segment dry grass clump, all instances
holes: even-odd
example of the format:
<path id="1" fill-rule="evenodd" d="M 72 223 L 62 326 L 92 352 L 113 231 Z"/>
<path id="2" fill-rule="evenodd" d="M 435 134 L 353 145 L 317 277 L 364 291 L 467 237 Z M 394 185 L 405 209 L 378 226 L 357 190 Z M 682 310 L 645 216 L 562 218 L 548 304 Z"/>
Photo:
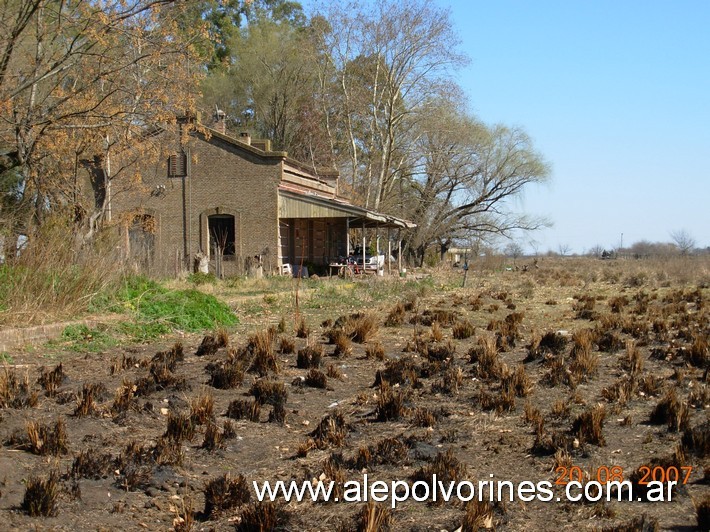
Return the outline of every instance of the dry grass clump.
<path id="1" fill-rule="evenodd" d="M 332 356 L 341 357 L 346 357 L 352 353 L 352 340 L 342 330 L 338 330 L 333 342 L 336 345 Z"/>
<path id="2" fill-rule="evenodd" d="M 689 428 L 689 410 L 688 403 L 679 399 L 677 394 L 675 388 L 671 388 L 661 400 L 656 405 L 650 415 L 649 422 L 656 425 L 666 424 L 669 431 L 676 432 L 683 431 Z"/>
<path id="3" fill-rule="evenodd" d="M 598 349 L 601 351 L 613 354 L 619 351 L 625 347 L 624 343 L 615 331 L 606 331 L 598 336 L 597 343 Z"/>
<path id="4" fill-rule="evenodd" d="M 269 328 L 269 329 L 257 332 L 249 337 L 244 351 L 251 356 L 251 360 L 248 371 L 257 374 L 262 377 L 267 376 L 269 372 L 278 373 L 279 368 L 274 347 L 276 335 L 275 329 Z"/>
<path id="5" fill-rule="evenodd" d="M 432 384 L 432 393 L 443 393 L 451 395 L 458 394 L 459 390 L 463 383 L 464 379 L 464 375 L 462 369 L 459 367 L 445 369 L 443 376 Z"/>
<path id="6" fill-rule="evenodd" d="M 224 442 L 226 438 L 225 434 L 219 430 L 216 424 L 211 421 L 207 423 L 202 443 L 199 447 L 206 450 L 209 452 L 219 449 L 224 448 Z"/>
<path id="7" fill-rule="evenodd" d="M 471 349 L 468 353 L 470 362 L 477 364 L 474 372 L 477 377 L 483 380 L 488 380 L 501 377 L 502 367 L 499 357 L 496 341 L 488 335 L 478 338 L 478 345 Z"/>
<path id="8" fill-rule="evenodd" d="M 413 317 L 410 321 L 413 324 L 421 324 L 427 326 L 431 326 L 434 322 L 438 322 L 442 326 L 448 327 L 453 325 L 460 315 L 457 312 L 443 309 L 437 309 L 431 310 L 427 309 L 420 314 Z"/>
<path id="9" fill-rule="evenodd" d="M 428 408 L 423 407 L 415 408 L 412 418 L 413 423 L 417 426 L 422 427 L 434 427 L 438 420 L 436 413 Z"/>
<path id="10" fill-rule="evenodd" d="M 426 353 L 427 359 L 431 362 L 440 362 L 453 357 L 456 351 L 456 346 L 450 339 L 446 343 L 430 344 L 427 346 Z"/>
<path id="11" fill-rule="evenodd" d="M 533 388 L 533 384 L 523 365 L 518 365 L 514 371 L 510 372 L 507 367 L 503 369 L 501 377 L 501 394 L 507 394 L 511 393 L 518 397 L 526 397 Z"/>
<path id="12" fill-rule="evenodd" d="M 131 381 L 125 378 L 121 385 L 116 391 L 112 405 L 110 409 L 114 421 L 118 421 L 121 416 L 125 414 L 128 410 L 137 406 L 137 403 L 135 399 L 136 385 Z"/>
<path id="13" fill-rule="evenodd" d="M 602 389 L 601 394 L 604 399 L 611 403 L 617 403 L 623 406 L 633 397 L 637 390 L 637 381 L 629 376 L 623 376 L 611 385 Z"/>
<path id="14" fill-rule="evenodd" d="M 570 352 L 571 362 L 569 368 L 575 382 L 585 382 L 596 373 L 599 363 L 599 357 L 592 352 L 594 334 L 591 330 L 586 329 L 574 332 L 572 338 L 573 345 Z"/>
<path id="15" fill-rule="evenodd" d="M 284 383 L 270 380 L 264 378 L 254 381 L 249 391 L 250 395 L 254 396 L 256 401 L 261 405 L 268 404 L 273 407 L 272 411 L 269 416 L 269 420 L 280 423 L 284 422 L 286 413 L 285 406 L 288 396 Z"/>
<path id="16" fill-rule="evenodd" d="M 280 340 L 278 351 L 281 354 L 290 354 L 295 352 L 295 342 L 293 338 L 287 337 L 282 337 Z"/>
<path id="17" fill-rule="evenodd" d="M 320 367 L 323 354 L 323 347 L 319 344 L 311 346 L 306 346 L 298 351 L 296 364 L 299 369 L 319 368 Z"/>
<path id="18" fill-rule="evenodd" d="M 282 507 L 270 502 L 255 502 L 250 504 L 242 511 L 240 520 L 235 527 L 235 532 L 262 532 L 283 529 L 289 519 L 288 513 Z"/>
<path id="19" fill-rule="evenodd" d="M 608 302 L 609 307 L 613 313 L 621 313 L 624 307 L 626 307 L 629 303 L 629 299 L 625 296 L 616 296 L 611 298 Z"/>
<path id="20" fill-rule="evenodd" d="M 235 399 L 230 402 L 227 409 L 226 416 L 232 419 L 238 420 L 245 419 L 254 422 L 258 422 L 260 418 L 260 404 L 257 400 Z"/>
<path id="21" fill-rule="evenodd" d="M 323 389 L 327 389 L 327 376 L 321 371 L 317 369 L 313 368 L 310 369 L 305 378 L 305 384 L 310 387 Z"/>
<path id="22" fill-rule="evenodd" d="M 550 413 L 552 417 L 560 419 L 564 419 L 570 416 L 570 408 L 568 402 L 562 399 L 559 399 L 552 404 Z"/>
<path id="23" fill-rule="evenodd" d="M 371 501 L 362 506 L 355 516 L 355 530 L 358 532 L 386 532 L 394 529 L 395 520 L 392 511 L 389 507 L 375 503 Z"/>
<path id="24" fill-rule="evenodd" d="M 110 370 L 110 374 L 113 375 L 132 367 L 138 367 L 142 364 L 136 357 L 128 356 L 122 354 L 120 359 L 114 359 L 111 365 Z"/>
<path id="25" fill-rule="evenodd" d="M 657 532 L 660 530 L 657 519 L 643 514 L 643 515 L 634 517 L 620 524 L 601 528 L 601 532 Z"/>
<path id="26" fill-rule="evenodd" d="M 70 476 L 74 478 L 85 478 L 98 480 L 106 477 L 111 474 L 114 468 L 114 461 L 110 453 L 102 453 L 93 448 L 89 448 L 82 451 L 74 458 L 70 472 Z"/>
<path id="27" fill-rule="evenodd" d="M 528 354 L 523 362 L 530 362 L 544 358 L 546 354 L 559 355 L 564 351 L 568 343 L 568 339 L 558 332 L 548 331 L 544 335 L 534 334 L 527 348 Z"/>
<path id="28" fill-rule="evenodd" d="M 29 477 L 26 483 L 26 487 L 21 506 L 22 510 L 29 515 L 35 517 L 51 517 L 57 515 L 58 511 L 59 489 L 59 474 L 57 470 L 52 470 L 47 478 L 41 478 L 34 476 Z"/>
<path id="29" fill-rule="evenodd" d="M 90 384 L 84 383 L 77 397 L 77 404 L 73 415 L 77 417 L 82 417 L 90 415 L 94 415 L 99 413 L 99 408 L 96 404 L 96 400 L 101 400 L 106 392 L 105 384 L 101 383 Z"/>
<path id="30" fill-rule="evenodd" d="M 704 368 L 708 366 L 709 359 L 708 340 L 706 335 L 699 334 L 694 337 L 692 344 L 689 349 L 685 351 L 685 357 L 687 362 L 695 367 Z"/>
<path id="31" fill-rule="evenodd" d="M 19 379 L 14 371 L 9 370 L 6 365 L 4 370 L 0 375 L 0 408 L 25 408 L 37 406 L 38 400 L 38 394 L 30 388 L 29 377 L 26 373 L 23 378 Z"/>
<path id="32" fill-rule="evenodd" d="M 221 348 L 228 346 L 228 336 L 225 331 L 220 331 L 217 336 L 209 335 L 204 336 L 194 355 L 200 357 L 213 355 Z"/>
<path id="33" fill-rule="evenodd" d="M 373 386 L 378 386 L 383 382 L 387 382 L 393 385 L 397 384 L 404 385 L 409 385 L 413 387 L 417 387 L 419 383 L 420 372 L 420 368 L 411 357 L 404 357 L 399 359 L 391 359 L 387 361 L 383 370 L 377 370 Z"/>
<path id="34" fill-rule="evenodd" d="M 59 417 L 53 425 L 48 425 L 33 421 L 28 422 L 26 426 L 26 437 L 19 437 L 16 442 L 22 448 L 34 454 L 58 456 L 68 453 L 68 437 L 65 423 L 63 418 Z"/>
<path id="35" fill-rule="evenodd" d="M 343 378 L 343 374 L 341 370 L 333 364 L 328 364 L 327 368 L 326 369 L 326 376 L 330 378 L 340 380 Z"/>
<path id="36" fill-rule="evenodd" d="M 190 417 L 195 425 L 203 425 L 213 421 L 215 417 L 214 412 L 214 398 L 210 391 L 205 391 L 190 401 Z"/>
<path id="37" fill-rule="evenodd" d="M 450 482 L 459 482 L 466 479 L 467 466 L 456 457 L 451 449 L 444 452 L 439 452 L 429 464 L 416 470 L 411 477 L 412 483 L 423 483 L 429 485 L 429 493 L 432 493 L 436 487 L 432 485 L 433 481 L 433 475 L 436 475 L 437 482 L 440 481 L 446 485 Z M 422 497 L 424 494 L 417 491 L 417 486 L 413 486 L 412 493 L 416 493 L 417 497 Z M 442 500 L 437 500 L 437 504 L 441 504 Z"/>
<path id="38" fill-rule="evenodd" d="M 238 507 L 249 502 L 251 497 L 251 490 L 245 477 L 241 474 L 234 479 L 229 473 L 223 475 L 211 480 L 206 483 L 204 491 L 205 500 L 204 515 L 209 518 L 213 518 L 217 517 L 226 510 Z"/>
<path id="39" fill-rule="evenodd" d="M 295 333 L 298 338 L 307 338 L 311 332 L 304 317 L 301 317 L 297 325 Z"/>
<path id="40" fill-rule="evenodd" d="M 577 296 L 577 301 L 574 306 L 575 314 L 576 312 L 575 318 L 578 319 L 595 320 L 597 316 L 594 310 L 595 305 L 596 301 L 594 297 L 590 296 Z"/>
<path id="41" fill-rule="evenodd" d="M 400 465 L 407 463 L 409 450 L 408 445 L 398 437 L 393 438 L 385 438 L 372 445 L 360 447 L 355 460 L 355 464 L 358 469 L 370 468 L 375 465 Z"/>
<path id="42" fill-rule="evenodd" d="M 460 530 L 468 532 L 477 531 L 481 529 L 490 529 L 494 528 L 493 523 L 493 514 L 494 510 L 493 503 L 483 500 L 474 499 L 466 504 L 464 516 L 462 520 Z"/>
<path id="43" fill-rule="evenodd" d="M 398 301 L 390 311 L 387 316 L 384 323 L 385 327 L 393 327 L 398 326 L 402 324 L 404 320 L 406 311 L 403 303 Z"/>
<path id="44" fill-rule="evenodd" d="M 367 314 L 358 314 L 351 316 L 352 321 L 346 327 L 346 331 L 354 342 L 362 344 L 370 340 L 378 331 L 378 326 L 376 318 L 373 314 L 365 313 Z"/>
<path id="45" fill-rule="evenodd" d="M 643 359 L 639 349 L 633 341 L 628 341 L 626 344 L 626 348 L 625 355 L 622 359 L 621 363 L 623 368 L 629 372 L 632 377 L 638 376 L 643 371 Z"/>
<path id="46" fill-rule="evenodd" d="M 686 429 L 683 434 L 682 439 L 682 444 L 684 450 L 701 458 L 707 458 L 710 454 L 710 423 L 706 422 L 701 425 Z M 707 472 L 709 468 L 706 467 Z"/>
<path id="47" fill-rule="evenodd" d="M 171 411 L 168 415 L 167 422 L 167 427 L 164 436 L 169 439 L 175 442 L 190 441 L 195 437 L 195 422 L 189 414 L 185 413 L 176 413 Z"/>
<path id="48" fill-rule="evenodd" d="M 226 390 L 235 388 L 239 386 L 243 383 L 245 372 L 243 362 L 232 356 L 225 361 L 207 364 L 204 370 L 209 374 L 208 385 L 218 389 L 222 389 Z"/>
<path id="49" fill-rule="evenodd" d="M 452 330 L 452 334 L 454 339 L 467 339 L 475 334 L 475 326 L 468 320 L 459 320 L 453 325 Z"/>
<path id="50" fill-rule="evenodd" d="M 344 445 L 348 430 L 344 414 L 340 411 L 336 411 L 323 417 L 316 428 L 309 435 L 315 448 L 324 449 L 330 446 L 341 447 Z"/>
<path id="51" fill-rule="evenodd" d="M 693 501 L 696 513 L 697 525 L 699 530 L 710 530 L 710 494 L 706 494 L 699 500 Z"/>
<path id="52" fill-rule="evenodd" d="M 603 405 L 597 405 L 585 411 L 576 417 L 572 425 L 572 433 L 576 435 L 580 443 L 588 443 L 602 447 L 606 444 L 603 432 L 603 426 L 606 415 L 606 411 Z"/>
<path id="53" fill-rule="evenodd" d="M 383 346 L 380 342 L 376 342 L 373 344 L 371 344 L 366 347 L 365 354 L 366 358 L 370 359 L 383 360 L 386 358 L 385 351 Z"/>
<path id="54" fill-rule="evenodd" d="M 406 415 L 407 409 L 405 406 L 405 396 L 402 390 L 391 387 L 387 381 L 383 381 L 380 385 L 375 412 L 376 419 L 382 422 L 399 420 Z"/>
<path id="55" fill-rule="evenodd" d="M 515 393 L 512 389 L 501 387 L 498 393 L 487 392 L 485 389 L 481 389 L 477 396 L 477 401 L 483 410 L 495 410 L 499 415 L 505 412 L 509 412 L 515 409 L 516 405 L 516 397 Z"/>
<path id="56" fill-rule="evenodd" d="M 45 370 L 44 368 L 40 368 L 40 375 L 37 381 L 45 391 L 45 395 L 52 398 L 56 393 L 59 386 L 66 380 L 66 376 L 64 372 L 62 363 L 60 363 L 52 370 Z M 1 382 L 0 386 L 2 386 Z"/>

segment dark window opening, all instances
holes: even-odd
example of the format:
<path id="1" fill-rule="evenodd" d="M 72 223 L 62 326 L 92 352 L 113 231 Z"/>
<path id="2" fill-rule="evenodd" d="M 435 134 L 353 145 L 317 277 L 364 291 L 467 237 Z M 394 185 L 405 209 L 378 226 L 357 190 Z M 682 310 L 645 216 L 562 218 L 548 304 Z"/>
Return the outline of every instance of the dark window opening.
<path id="1" fill-rule="evenodd" d="M 187 156 L 184 152 L 180 152 L 169 156 L 168 168 L 168 177 L 185 177 L 187 174 Z"/>
<path id="2" fill-rule="evenodd" d="M 210 242 L 210 255 L 216 255 L 220 253 L 224 256 L 235 256 L 236 249 L 235 246 L 235 218 L 231 215 L 212 215 L 208 217 L 208 226 Z"/>

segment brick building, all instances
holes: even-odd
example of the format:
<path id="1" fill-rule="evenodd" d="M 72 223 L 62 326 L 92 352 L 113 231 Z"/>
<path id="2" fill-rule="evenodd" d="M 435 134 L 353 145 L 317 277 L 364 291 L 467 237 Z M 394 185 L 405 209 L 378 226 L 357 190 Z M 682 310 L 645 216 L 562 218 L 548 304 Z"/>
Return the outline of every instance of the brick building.
<path id="1" fill-rule="evenodd" d="M 351 228 L 374 228 L 378 230 L 412 227 L 412 223 L 353 205 L 338 194 L 338 174 L 333 172 L 320 172 L 288 157 L 286 152 L 271 150 L 269 141 L 257 141 L 242 133 L 238 139 L 225 134 L 223 116 L 218 116 L 212 126 L 190 130 L 181 142 L 164 132 L 156 135 L 166 154 L 156 164 L 140 168 L 140 183 L 113 194 L 110 207 L 114 213 L 130 213 L 132 222 L 124 233 L 124 244 L 128 256 L 153 274 L 170 275 L 195 268 L 200 258 L 209 263 L 209 271 L 227 276 L 244 273 L 257 261 L 267 273 L 281 272 L 284 264 L 298 265 L 305 263 L 324 265 L 350 252 L 349 233 Z"/>

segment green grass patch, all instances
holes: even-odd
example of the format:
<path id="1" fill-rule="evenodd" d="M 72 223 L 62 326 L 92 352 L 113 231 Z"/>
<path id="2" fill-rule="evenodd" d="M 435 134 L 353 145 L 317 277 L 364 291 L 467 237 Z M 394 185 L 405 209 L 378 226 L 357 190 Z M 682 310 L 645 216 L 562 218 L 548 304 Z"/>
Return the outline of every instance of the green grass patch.
<path id="1" fill-rule="evenodd" d="M 9 364 L 13 364 L 14 363 L 14 359 L 8 354 L 4 352 L 0 354 L 0 363 L 5 364 L 5 363 Z"/>
<path id="2" fill-rule="evenodd" d="M 127 279 L 116 295 L 110 309 L 117 312 L 127 311 L 134 312 L 136 327 L 124 326 L 124 330 L 133 336 L 151 338 L 172 330 L 194 332 L 221 327 L 235 325 L 239 320 L 228 306 L 213 296 L 194 289 L 182 290 L 168 290 L 157 283 L 144 277 L 132 277 Z"/>
<path id="3" fill-rule="evenodd" d="M 111 347 L 118 345 L 119 341 L 112 335 L 108 329 L 90 328 L 84 324 L 68 325 L 63 331 L 60 339 L 47 342 L 51 345 L 66 345 L 71 349 L 78 352 L 99 352 Z"/>

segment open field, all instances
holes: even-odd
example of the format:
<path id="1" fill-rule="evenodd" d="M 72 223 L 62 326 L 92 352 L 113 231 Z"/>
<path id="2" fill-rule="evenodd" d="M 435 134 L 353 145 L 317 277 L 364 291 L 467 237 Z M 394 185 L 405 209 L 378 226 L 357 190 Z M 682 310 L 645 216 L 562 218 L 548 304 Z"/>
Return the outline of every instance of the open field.
<path id="1" fill-rule="evenodd" d="M 206 284 L 199 289 L 218 296 L 233 307 L 241 323 L 211 335 L 173 334 L 147 344 L 94 343 L 100 332 L 6 355 L 0 375 L 0 519 L 3 529 L 188 530 L 277 529 L 294 530 L 472 530 L 485 527 L 507 530 L 587 529 L 594 530 L 707 529 L 710 522 L 708 346 L 710 307 L 710 263 L 701 260 L 641 261 L 571 259 L 544 260 L 528 272 L 473 268 L 463 289 L 461 270 L 438 271 L 423 279 L 314 280 L 301 282 L 285 279 Z M 361 481 L 365 471 L 370 480 L 420 482 L 435 474 L 441 480 L 552 482 L 554 500 L 474 504 L 406 501 L 390 512 L 388 503 L 302 502 L 257 504 L 251 481 L 310 480 Z M 681 475 L 670 502 L 565 502 L 559 478 L 580 473 L 584 482 L 614 472 L 633 482 L 634 498 L 645 498 L 644 470 Z"/>

